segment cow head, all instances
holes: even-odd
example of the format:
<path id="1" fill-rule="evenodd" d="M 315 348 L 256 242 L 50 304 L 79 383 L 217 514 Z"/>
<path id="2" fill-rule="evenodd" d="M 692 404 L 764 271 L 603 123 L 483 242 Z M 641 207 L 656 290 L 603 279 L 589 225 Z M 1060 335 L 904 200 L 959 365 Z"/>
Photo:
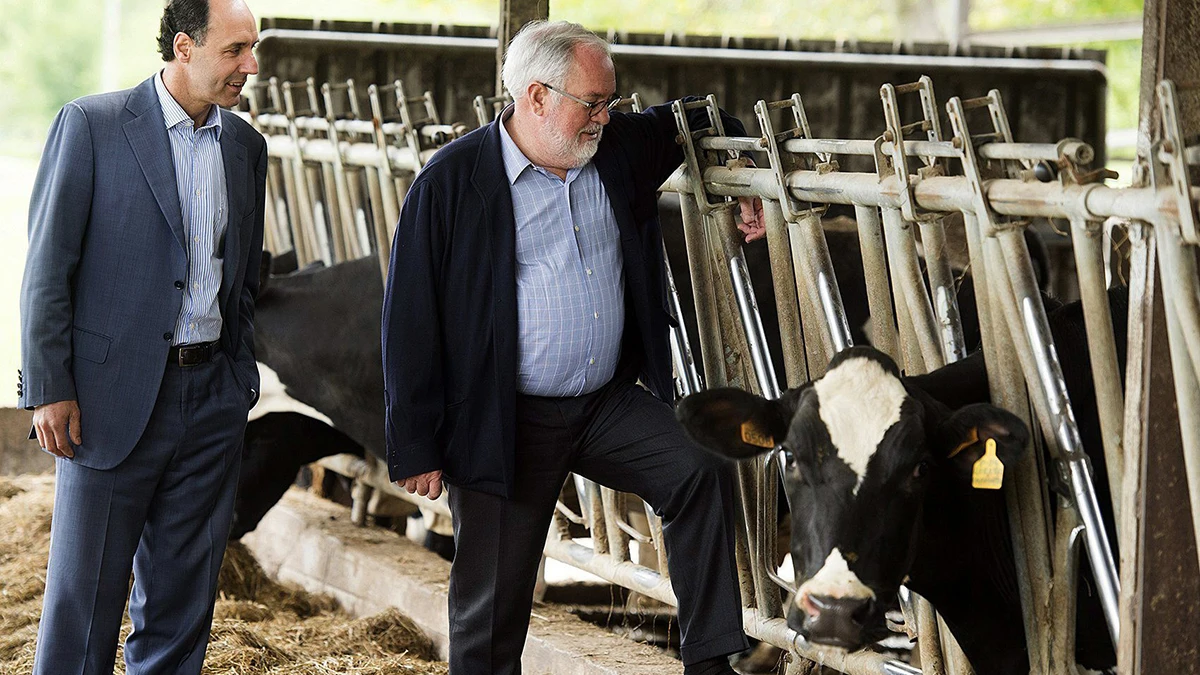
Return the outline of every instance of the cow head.
<path id="1" fill-rule="evenodd" d="M 998 458 L 1009 468 L 1024 448 L 1029 434 L 1019 418 L 992 405 L 978 404 L 952 411 L 902 380 L 894 361 L 873 348 L 853 347 L 835 357 L 824 377 L 771 401 L 737 389 L 716 389 L 689 396 L 680 403 L 676 414 L 693 439 L 711 451 L 739 460 L 777 449 L 784 467 L 784 485 L 792 516 L 792 555 L 799 589 L 788 613 L 788 625 L 814 643 L 856 649 L 885 635 L 884 612 L 897 604 L 897 593 L 918 551 L 924 505 L 932 489 L 971 489 L 973 467 L 993 439 Z"/>

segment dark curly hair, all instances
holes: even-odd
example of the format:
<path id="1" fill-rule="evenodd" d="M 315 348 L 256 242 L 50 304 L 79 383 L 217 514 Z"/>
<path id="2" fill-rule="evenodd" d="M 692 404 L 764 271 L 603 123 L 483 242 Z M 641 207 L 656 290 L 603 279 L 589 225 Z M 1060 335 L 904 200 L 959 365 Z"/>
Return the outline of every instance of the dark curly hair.
<path id="1" fill-rule="evenodd" d="M 209 20 L 209 0 L 168 0 L 160 24 L 160 32 L 158 36 L 158 49 L 164 62 L 169 62 L 175 59 L 173 44 L 175 35 L 181 32 L 187 34 L 198 45 L 202 45 L 206 37 Z"/>

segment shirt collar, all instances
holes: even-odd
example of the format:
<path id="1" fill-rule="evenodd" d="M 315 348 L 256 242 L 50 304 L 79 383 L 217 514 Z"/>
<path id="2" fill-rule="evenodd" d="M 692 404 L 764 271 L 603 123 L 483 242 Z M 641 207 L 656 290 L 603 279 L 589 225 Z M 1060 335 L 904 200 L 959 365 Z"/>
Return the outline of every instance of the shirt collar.
<path id="1" fill-rule="evenodd" d="M 534 165 L 520 149 L 510 135 L 504 123 L 513 113 L 515 107 L 511 104 L 502 111 L 497 123 L 500 128 L 503 164 L 511 187 L 516 182 L 525 169 Z"/>
<path id="2" fill-rule="evenodd" d="M 154 79 L 156 89 L 163 114 L 166 128 L 170 129 L 184 122 L 194 125 L 193 121 L 167 89 L 164 84 L 162 70 Z M 208 118 L 199 129 L 214 128 L 219 139 L 222 131 L 222 119 L 218 107 L 210 104 Z"/>

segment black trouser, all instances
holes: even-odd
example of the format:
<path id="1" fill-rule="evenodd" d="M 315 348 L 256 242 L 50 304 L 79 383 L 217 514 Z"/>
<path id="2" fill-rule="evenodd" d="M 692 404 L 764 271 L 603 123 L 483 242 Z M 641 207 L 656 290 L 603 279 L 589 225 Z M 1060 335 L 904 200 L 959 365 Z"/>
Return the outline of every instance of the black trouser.
<path id="1" fill-rule="evenodd" d="M 746 649 L 734 551 L 735 500 L 732 466 L 704 452 L 686 438 L 670 407 L 626 378 L 617 378 L 596 392 L 575 398 L 517 397 L 515 490 L 512 500 L 453 486 L 449 493 L 457 551 L 452 567 L 449 594 L 451 675 L 517 674 L 528 627 L 538 566 L 555 503 L 568 472 L 574 472 L 612 488 L 642 496 L 662 518 L 672 584 L 679 603 L 683 663 L 688 664 Z"/>

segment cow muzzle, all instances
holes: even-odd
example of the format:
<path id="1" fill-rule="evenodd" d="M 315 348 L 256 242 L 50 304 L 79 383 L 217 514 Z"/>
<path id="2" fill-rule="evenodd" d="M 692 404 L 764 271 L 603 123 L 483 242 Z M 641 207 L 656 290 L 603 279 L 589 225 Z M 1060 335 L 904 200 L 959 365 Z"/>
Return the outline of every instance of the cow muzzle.
<path id="1" fill-rule="evenodd" d="M 805 597 L 802 620 L 799 626 L 792 626 L 811 643 L 842 648 L 855 651 L 867 642 L 867 627 L 876 611 L 876 604 L 874 598 L 844 597 L 836 597 L 816 595 L 809 595 Z"/>

